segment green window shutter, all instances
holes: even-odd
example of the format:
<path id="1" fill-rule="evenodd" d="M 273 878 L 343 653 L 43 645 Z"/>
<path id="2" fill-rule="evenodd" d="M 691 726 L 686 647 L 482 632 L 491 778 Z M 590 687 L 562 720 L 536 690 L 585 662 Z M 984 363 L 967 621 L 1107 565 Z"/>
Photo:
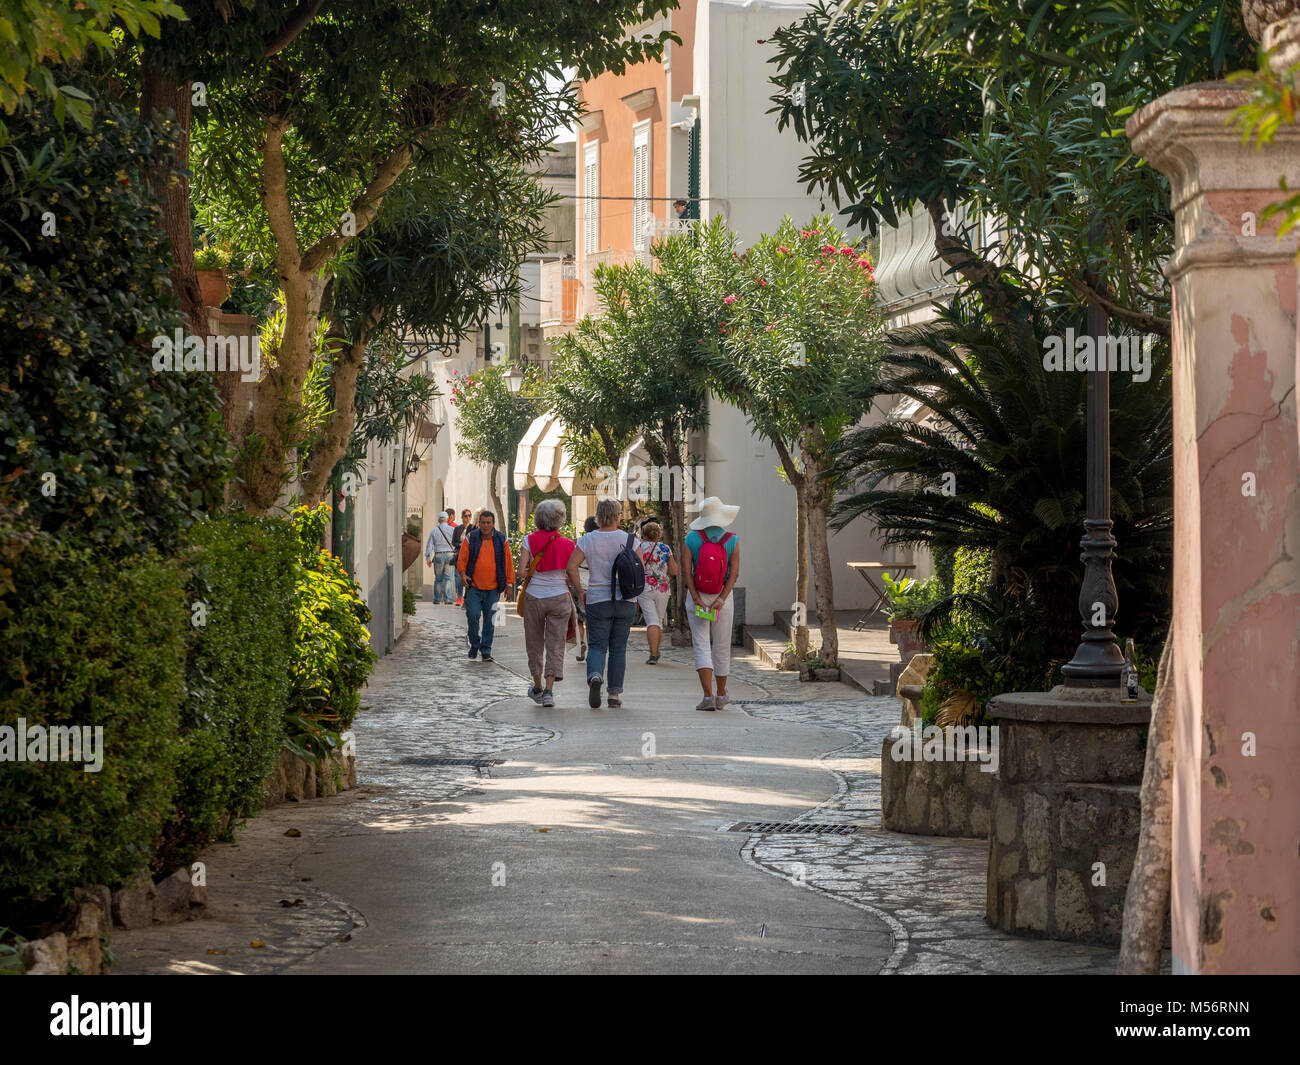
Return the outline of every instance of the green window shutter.
<path id="1" fill-rule="evenodd" d="M 699 201 L 700 191 L 700 121 L 697 117 L 690 131 L 688 141 L 688 202 L 686 217 L 690 219 L 700 219 Z"/>

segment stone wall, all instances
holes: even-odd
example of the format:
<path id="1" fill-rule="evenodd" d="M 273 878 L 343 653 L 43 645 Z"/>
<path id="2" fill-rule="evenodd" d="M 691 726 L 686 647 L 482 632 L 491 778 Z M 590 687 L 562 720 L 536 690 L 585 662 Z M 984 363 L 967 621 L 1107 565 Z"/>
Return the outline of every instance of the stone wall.
<path id="1" fill-rule="evenodd" d="M 1114 704 L 1111 692 L 1065 693 L 1060 687 L 1052 693 L 1021 693 L 996 697 L 989 706 L 999 721 L 1000 765 L 994 790 L 986 902 L 988 921 L 1005 932 L 1084 942 L 1119 944 L 1125 896 L 1136 851 L 1141 818 L 1140 801 L 1149 700 L 1130 705 Z"/>
<path id="2" fill-rule="evenodd" d="M 895 743 L 888 735 L 882 745 L 881 762 L 882 822 L 887 830 L 910 834 L 976 838 L 988 838 L 995 773 L 981 771 L 981 761 L 926 761 L 914 759 L 895 759 L 890 755 Z"/>
<path id="3" fill-rule="evenodd" d="M 180 922 L 203 915 L 207 900 L 206 888 L 203 876 L 193 874 L 190 868 L 180 867 L 156 884 L 145 869 L 115 892 L 103 885 L 88 885 L 75 889 L 71 916 L 61 924 L 63 929 L 21 944 L 20 958 L 27 975 L 98 974 L 104 972 L 104 948 L 114 927 L 130 929 Z"/>
<path id="4" fill-rule="evenodd" d="M 357 784 L 355 756 L 335 749 L 320 767 L 286 750 L 282 750 L 275 769 L 267 780 L 267 807 L 289 801 L 293 802 L 326 797 L 355 788 Z"/>

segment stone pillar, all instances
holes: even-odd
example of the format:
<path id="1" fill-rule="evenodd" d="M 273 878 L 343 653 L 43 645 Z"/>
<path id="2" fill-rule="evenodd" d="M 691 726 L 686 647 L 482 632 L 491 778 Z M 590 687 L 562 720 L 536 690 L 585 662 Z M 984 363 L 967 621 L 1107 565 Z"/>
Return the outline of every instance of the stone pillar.
<path id="1" fill-rule="evenodd" d="M 999 726 L 999 763 L 992 796 L 986 913 L 989 922 L 1006 932 L 1074 941 L 1117 944 L 1120 940 L 1125 895 L 1136 852 L 1140 821 L 1140 790 L 1152 701 L 1144 692 L 1137 702 L 1122 702 L 1119 689 L 1057 687 L 1050 692 L 1002 694 L 989 701 L 989 712 Z"/>
<path id="2" fill-rule="evenodd" d="M 1187 86 L 1158 99 L 1130 118 L 1127 131 L 1135 152 L 1170 177 L 1176 248 L 1165 270 L 1173 289 L 1175 540 L 1173 623 L 1176 707 L 1173 797 L 1172 951 L 1176 973 L 1300 972 L 1300 968 L 1300 580 L 1300 446 L 1296 422 L 1296 234 L 1277 240 L 1277 219 L 1263 222 L 1263 210 L 1281 197 L 1279 177 L 1300 185 L 1300 128 L 1284 125 L 1268 148 L 1242 144 L 1231 113 L 1250 98 L 1247 90 L 1219 82 Z"/>

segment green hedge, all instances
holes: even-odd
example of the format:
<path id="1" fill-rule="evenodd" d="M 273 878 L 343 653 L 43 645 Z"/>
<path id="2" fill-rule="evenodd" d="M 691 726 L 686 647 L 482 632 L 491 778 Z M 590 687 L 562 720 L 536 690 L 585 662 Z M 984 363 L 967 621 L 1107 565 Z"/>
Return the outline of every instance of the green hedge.
<path id="1" fill-rule="evenodd" d="M 223 815 L 235 821 L 257 811 L 264 797 L 264 783 L 280 752 L 290 683 L 295 601 L 295 563 L 298 539 L 288 521 L 231 514 L 196 525 L 190 535 L 196 550 L 188 601 L 207 605 L 205 624 L 195 627 L 188 667 L 189 695 L 180 713 L 183 742 L 175 810 L 154 863 L 161 872 L 189 861 L 197 851 L 219 834 Z"/>
<path id="2" fill-rule="evenodd" d="M 73 887 L 86 883 L 115 884 L 147 864 L 171 804 L 180 748 L 178 709 L 185 696 L 185 657 L 189 618 L 184 606 L 182 567 L 147 554 L 118 560 L 97 550 L 68 546 L 43 533 L 21 532 L 0 529 L 0 574 L 10 573 L 0 587 L 0 725 L 32 724 L 103 727 L 103 763 L 99 772 L 87 772 L 75 762 L 6 762 L 0 772 L 0 897 L 11 910 L 0 916 L 0 925 L 21 926 L 25 918 L 47 916 L 70 898 Z"/>
<path id="3" fill-rule="evenodd" d="M 77 537 L 122 554 L 155 548 L 170 553 L 182 548 L 186 527 L 220 505 L 228 463 L 217 388 L 211 373 L 154 371 L 154 340 L 184 326 L 169 280 L 171 254 L 147 172 L 170 165 L 174 144 L 140 121 L 132 103 L 118 101 L 85 84 L 96 98 L 92 132 L 60 127 L 44 104 L 5 118 L 12 140 L 0 148 L 0 375 L 0 480 L 12 476 L 18 514 L 46 532 Z"/>
<path id="4" fill-rule="evenodd" d="M 956 553 L 954 549 L 945 547 L 935 547 L 932 551 L 934 567 L 934 574 L 938 581 L 943 596 L 951 595 L 954 590 L 954 570 Z"/>

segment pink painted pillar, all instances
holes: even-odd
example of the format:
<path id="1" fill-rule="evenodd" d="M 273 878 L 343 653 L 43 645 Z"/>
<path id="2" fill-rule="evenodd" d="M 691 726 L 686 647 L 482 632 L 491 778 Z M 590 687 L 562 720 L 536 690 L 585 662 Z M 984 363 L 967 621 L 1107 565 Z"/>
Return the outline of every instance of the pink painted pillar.
<path id="1" fill-rule="evenodd" d="M 1270 148 L 1244 147 L 1230 117 L 1248 93 L 1220 82 L 1184 87 L 1157 100 L 1130 118 L 1127 131 L 1135 152 L 1169 176 L 1177 247 L 1165 270 L 1173 287 L 1175 514 L 1174 625 L 1177 706 L 1173 816 L 1172 944 L 1176 973 L 1300 973 L 1300 443 L 1296 421 L 1296 237 L 1276 240 L 1276 220 L 1260 221 L 1265 206 L 1281 198 L 1277 181 L 1285 174 L 1292 189 L 1300 185 L 1300 128 L 1283 128 Z"/>

